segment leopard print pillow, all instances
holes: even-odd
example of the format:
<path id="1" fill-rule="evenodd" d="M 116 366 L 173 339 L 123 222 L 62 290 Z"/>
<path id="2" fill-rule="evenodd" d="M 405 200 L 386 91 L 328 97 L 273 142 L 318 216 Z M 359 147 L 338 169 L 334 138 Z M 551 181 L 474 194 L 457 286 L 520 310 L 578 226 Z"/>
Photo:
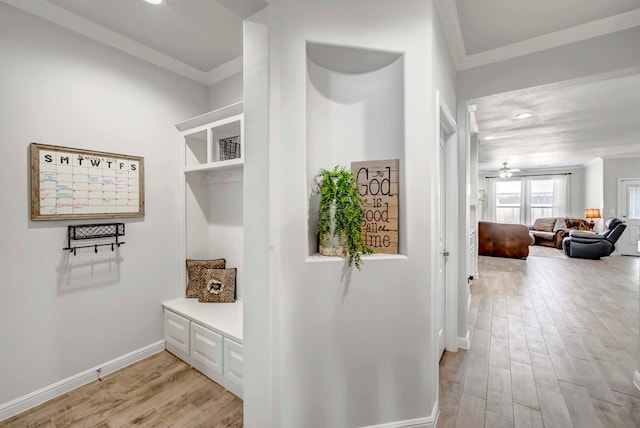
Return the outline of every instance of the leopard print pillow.
<path id="1" fill-rule="evenodd" d="M 206 287 L 206 284 L 202 276 L 204 272 L 203 271 L 207 269 L 225 269 L 225 259 L 221 258 L 220 259 L 204 260 L 187 259 L 186 264 L 188 276 L 188 283 L 186 293 L 186 298 L 199 298 L 202 289 Z"/>
<path id="2" fill-rule="evenodd" d="M 199 302 L 236 302 L 236 277 L 237 271 L 235 267 L 230 269 L 205 269 L 203 272 L 203 276 L 206 286 L 201 289 L 201 293 L 199 297 Z"/>

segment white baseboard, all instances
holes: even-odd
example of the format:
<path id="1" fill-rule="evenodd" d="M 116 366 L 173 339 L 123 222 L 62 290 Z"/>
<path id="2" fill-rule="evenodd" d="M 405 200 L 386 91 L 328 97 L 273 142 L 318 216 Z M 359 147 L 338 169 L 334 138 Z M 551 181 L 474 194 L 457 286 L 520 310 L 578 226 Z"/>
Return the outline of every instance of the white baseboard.
<path id="1" fill-rule="evenodd" d="M 361 428 L 435 428 L 439 414 L 439 406 L 438 401 L 435 401 L 431 416 L 420 418 L 393 422 L 382 424 L 363 427 Z"/>
<path id="2" fill-rule="evenodd" d="M 640 373 L 637 369 L 635 372 L 634 370 L 633 383 L 636 388 L 640 390 Z"/>
<path id="3" fill-rule="evenodd" d="M 67 378 L 36 391 L 6 403 L 0 405 L 0 421 L 4 420 L 86 384 L 98 379 L 98 373 L 102 377 L 107 375 L 164 350 L 165 345 L 163 340 L 157 342 L 124 355 L 85 371 Z"/>
<path id="4" fill-rule="evenodd" d="M 470 334 L 468 330 L 465 337 L 458 337 L 457 339 L 458 343 L 457 344 L 458 348 L 467 349 L 469 349 L 470 343 Z"/>

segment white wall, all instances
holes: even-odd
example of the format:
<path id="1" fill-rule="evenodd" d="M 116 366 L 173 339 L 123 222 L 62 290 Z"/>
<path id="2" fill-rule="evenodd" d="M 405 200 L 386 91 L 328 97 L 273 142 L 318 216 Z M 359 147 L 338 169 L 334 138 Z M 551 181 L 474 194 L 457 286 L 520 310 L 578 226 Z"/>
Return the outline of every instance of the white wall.
<path id="1" fill-rule="evenodd" d="M 243 73 L 237 73 L 208 87 L 208 111 L 214 110 L 239 102 L 243 101 Z"/>
<path id="2" fill-rule="evenodd" d="M 244 272 L 244 294 L 249 297 L 244 299 L 243 327 L 244 331 L 244 426 L 249 428 L 276 426 L 272 424 L 274 410 L 273 403 L 277 401 L 276 391 L 272 386 L 272 379 L 276 376 L 272 362 L 277 357 L 278 339 L 271 326 L 278 309 L 277 302 L 272 297 L 270 285 L 278 280 L 278 273 L 274 268 L 275 251 L 270 250 L 278 245 L 277 238 L 271 235 L 279 217 L 278 205 L 270 203 L 271 170 L 278 167 L 270 159 L 270 134 L 269 84 L 278 77 L 269 75 L 269 34 L 268 21 L 269 7 L 244 22 L 244 48 L 243 61 L 245 68 L 244 140 L 245 146 L 243 179 L 244 185 L 244 265 L 251 268 Z"/>
<path id="3" fill-rule="evenodd" d="M 585 165 L 584 172 L 584 208 L 597 208 L 601 209 L 602 215 L 606 217 L 605 211 L 603 210 L 604 206 L 604 180 L 603 182 L 604 163 L 602 158 L 596 158 Z M 595 230 L 602 230 L 603 219 L 595 219 Z M 582 214 L 584 216 L 584 210 Z"/>
<path id="4" fill-rule="evenodd" d="M 470 173 L 471 165 L 467 158 L 467 149 L 460 153 L 459 135 L 455 135 L 447 144 L 446 212 L 448 217 L 457 221 L 447 221 L 447 239 L 446 248 L 451 254 L 447 267 L 446 275 L 447 287 L 447 301 L 457 303 L 450 303 L 446 309 L 451 329 L 456 331 L 447 331 L 446 349 L 457 350 L 458 346 L 466 346 L 467 328 L 468 297 L 470 292 L 467 278 L 474 273 L 468 271 L 469 236 L 466 232 L 469 226 L 467 208 L 469 204 L 467 189 L 471 184 L 470 179 Z M 455 121 L 458 108 L 456 96 L 456 71 L 449 50 L 440 16 L 434 6 L 433 57 L 431 74 L 435 88 L 439 91 L 447 108 Z M 466 160 L 460 165 L 460 155 Z M 457 287 L 454 293 L 449 287 Z M 457 312 L 456 316 L 450 316 L 453 311 Z"/>
<path id="5" fill-rule="evenodd" d="M 0 2 L 0 81 L 0 151 L 3 162 L 0 191 L 4 201 L 2 211 L 4 247 L 0 261 L 3 278 L 0 290 L 0 405 L 159 340 L 163 338 L 161 301 L 176 295 L 178 279 L 178 166 L 176 162 L 179 138 L 173 124 L 204 112 L 207 105 L 206 87 L 191 82 L 6 5 Z M 92 250 L 79 250 L 76 257 L 62 251 L 67 225 L 88 222 L 72 221 L 30 221 L 28 144 L 33 141 L 44 143 L 143 156 L 145 160 L 146 214 L 144 218 L 126 220 L 125 244 L 117 254 L 104 249 L 94 256 Z"/>
<path id="6" fill-rule="evenodd" d="M 640 178 L 640 157 L 635 158 L 617 159 L 604 159 L 603 164 L 603 205 L 604 209 L 602 215 L 605 220 L 610 217 L 622 215 L 618 211 L 618 179 L 623 178 Z"/>
<path id="7" fill-rule="evenodd" d="M 269 193 L 271 222 L 270 251 L 262 256 L 271 258 L 270 271 L 278 274 L 269 283 L 273 316 L 272 325 L 262 325 L 262 332 L 272 338 L 270 349 L 263 350 L 262 355 L 273 360 L 269 393 L 271 409 L 263 410 L 262 426 L 295 427 L 308 426 L 356 427 L 417 418 L 428 420 L 437 397 L 437 367 L 431 321 L 433 310 L 433 289 L 430 281 L 432 253 L 432 203 L 435 150 L 435 86 L 433 82 L 433 6 L 431 2 L 405 1 L 402 8 L 384 0 L 324 1 L 279 0 L 271 3 L 269 24 L 270 88 L 270 126 Z M 365 261 L 362 272 L 345 271 L 342 260 L 308 258 L 308 205 L 306 103 L 307 66 L 306 41 L 393 52 L 404 53 L 404 140 L 389 143 L 405 145 L 401 176 L 405 179 L 406 192 L 399 197 L 407 220 L 406 257 Z M 245 289 L 245 301 L 262 292 L 248 285 Z M 246 402 L 247 417 L 255 417 L 254 408 Z M 342 164 L 355 160 L 337 153 Z M 257 327 L 257 320 L 249 320 L 248 328 Z M 247 77 L 245 89 L 256 83 Z M 247 354 L 247 361 L 261 354 Z"/>

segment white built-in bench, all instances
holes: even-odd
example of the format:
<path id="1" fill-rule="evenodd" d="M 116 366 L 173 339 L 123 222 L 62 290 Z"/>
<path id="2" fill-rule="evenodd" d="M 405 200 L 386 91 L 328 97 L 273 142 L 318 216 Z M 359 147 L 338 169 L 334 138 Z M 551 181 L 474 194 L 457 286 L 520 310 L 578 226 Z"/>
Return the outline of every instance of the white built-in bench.
<path id="1" fill-rule="evenodd" d="M 164 302 L 164 332 L 166 349 L 233 393 L 241 398 L 243 397 L 243 304 L 241 300 L 233 303 L 201 303 L 196 299 L 190 299 L 179 297 Z"/>

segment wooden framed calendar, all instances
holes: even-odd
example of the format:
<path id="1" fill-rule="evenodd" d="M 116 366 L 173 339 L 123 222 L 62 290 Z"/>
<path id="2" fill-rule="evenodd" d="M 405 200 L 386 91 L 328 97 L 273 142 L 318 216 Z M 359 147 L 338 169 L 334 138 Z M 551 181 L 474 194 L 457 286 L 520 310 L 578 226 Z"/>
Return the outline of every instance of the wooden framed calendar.
<path id="1" fill-rule="evenodd" d="M 34 143 L 30 144 L 31 171 L 31 220 L 89 219 L 129 217 L 144 217 L 144 157 Z"/>

